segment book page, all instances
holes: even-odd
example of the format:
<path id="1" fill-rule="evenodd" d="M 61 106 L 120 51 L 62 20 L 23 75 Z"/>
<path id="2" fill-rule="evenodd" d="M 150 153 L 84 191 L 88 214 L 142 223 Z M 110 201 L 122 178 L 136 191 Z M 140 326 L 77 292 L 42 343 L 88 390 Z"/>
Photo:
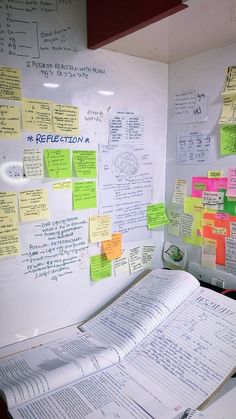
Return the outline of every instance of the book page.
<path id="1" fill-rule="evenodd" d="M 138 344 L 192 293 L 199 285 L 198 281 L 191 275 L 183 271 L 168 271 L 160 269 L 156 269 L 151 272 L 108 307 L 95 317 L 83 325 L 82 329 L 86 331 L 93 336 L 107 343 L 118 346 L 123 352 L 124 356 Z"/>
<path id="2" fill-rule="evenodd" d="M 190 406 L 195 409 L 203 404 L 233 372 L 236 366 L 236 302 L 209 289 L 201 288 L 196 291 L 166 320 L 145 340 L 132 351 L 122 363 L 126 372 L 139 381 L 144 377 L 148 377 L 156 385 L 157 395 L 162 392 L 172 400 L 173 396 L 179 401 L 179 405 L 183 411 Z"/>
<path id="3" fill-rule="evenodd" d="M 33 401 L 18 406 L 10 411 L 14 419 L 30 418 L 33 419 L 53 419 L 57 418 L 70 419 L 110 419 L 114 418 L 131 419 L 171 419 L 176 415 L 176 411 L 167 407 L 164 403 L 160 402 L 154 395 L 155 389 L 150 387 L 146 379 L 145 383 L 138 383 L 134 380 L 118 366 L 110 367 L 109 371 L 101 372 L 55 391 L 47 394 Z M 137 395 L 133 398 L 134 393 Z"/>
<path id="4" fill-rule="evenodd" d="M 69 337 L 55 341 L 49 344 L 41 345 L 40 346 L 3 359 L 0 363 L 0 388 L 4 393 L 7 399 L 8 406 L 11 407 L 37 397 L 50 391 L 108 367 L 119 362 L 120 358 L 118 353 L 114 347 L 106 347 L 96 340 L 87 335 L 87 333 L 78 332 Z"/>

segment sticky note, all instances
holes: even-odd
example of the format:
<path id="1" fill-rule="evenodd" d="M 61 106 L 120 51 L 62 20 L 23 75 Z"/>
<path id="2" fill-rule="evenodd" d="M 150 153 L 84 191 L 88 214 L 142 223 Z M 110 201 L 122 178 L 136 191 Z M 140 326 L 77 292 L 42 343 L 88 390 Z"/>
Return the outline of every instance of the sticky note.
<path id="1" fill-rule="evenodd" d="M 236 154 L 236 125 L 231 125 L 227 126 L 222 126 L 220 132 L 220 154 L 223 155 L 227 155 Z"/>
<path id="2" fill-rule="evenodd" d="M 43 178 L 44 173 L 43 172 L 43 157 L 42 150 L 40 149 L 35 149 L 31 148 L 33 149 L 25 149 L 23 152 L 23 160 L 24 174 L 27 178 L 32 179 L 38 179 Z"/>
<path id="3" fill-rule="evenodd" d="M 96 182 L 74 182 L 73 185 L 73 209 L 76 210 L 81 210 L 85 209 L 96 208 L 97 206 Z"/>
<path id="4" fill-rule="evenodd" d="M 178 236 L 180 235 L 180 231 L 181 219 L 182 215 L 180 212 L 172 210 L 170 210 L 168 214 L 169 221 L 168 228 L 168 233 L 172 235 Z"/>
<path id="5" fill-rule="evenodd" d="M 232 238 L 226 238 L 225 242 L 226 242 L 225 261 L 225 266 L 226 272 L 233 274 L 231 275 L 236 275 L 236 239 Z"/>
<path id="6" fill-rule="evenodd" d="M 92 243 L 97 242 L 101 242 L 105 240 L 111 240 L 112 238 L 112 232 L 111 234 L 112 227 L 112 220 L 110 215 L 103 215 L 99 216 L 90 216 L 89 219 L 89 234 L 90 240 Z"/>
<path id="7" fill-rule="evenodd" d="M 202 247 L 201 260 L 201 265 L 204 267 L 211 269 L 215 269 L 216 267 L 216 247 L 208 244 L 204 244 Z"/>
<path id="8" fill-rule="evenodd" d="M 46 165 L 47 173 L 47 177 L 52 178 L 70 178 L 72 175 L 70 156 L 70 150 L 68 149 L 45 149 L 44 152 L 44 157 Z"/>
<path id="9" fill-rule="evenodd" d="M 53 123 L 54 131 L 59 134 L 64 135 L 72 135 L 76 136 L 79 135 L 79 108 L 75 106 L 59 104 L 54 104 L 53 107 Z"/>
<path id="10" fill-rule="evenodd" d="M 27 221 L 41 220 L 49 218 L 48 197 L 48 191 L 45 189 L 37 189 L 31 190 L 23 191 L 19 193 L 19 202 L 20 218 L 22 222 Z"/>
<path id="11" fill-rule="evenodd" d="M 128 254 L 129 265 L 130 271 L 131 274 L 143 268 L 142 257 L 142 250 L 140 246 L 136 246 L 134 247 L 129 249 Z"/>
<path id="12" fill-rule="evenodd" d="M 208 178 L 221 178 L 223 174 L 222 170 L 209 170 L 208 173 Z"/>
<path id="13" fill-rule="evenodd" d="M 97 176 L 96 151 L 92 150 L 73 150 L 72 155 L 72 159 L 76 177 L 85 178 L 96 178 Z"/>
<path id="14" fill-rule="evenodd" d="M 156 246 L 154 245 L 143 245 L 142 252 L 142 263 L 143 267 L 147 268 L 147 267 L 151 268 L 153 263 L 154 253 L 155 255 Z"/>
<path id="15" fill-rule="evenodd" d="M 235 113 L 236 103 L 236 96 L 232 96 L 230 97 L 224 97 L 224 100 L 221 114 L 219 122 L 219 124 L 236 124 L 236 117 Z"/>
<path id="16" fill-rule="evenodd" d="M 108 260 L 113 260 L 121 257 L 122 253 L 122 234 L 120 233 L 113 233 L 112 236 L 111 240 L 106 240 L 102 242 L 102 249 Z"/>
<path id="17" fill-rule="evenodd" d="M 185 197 L 187 193 L 187 181 L 184 179 L 176 179 L 174 194 L 173 193 L 172 202 L 174 203 L 183 204 Z"/>
<path id="18" fill-rule="evenodd" d="M 27 131 L 34 132 L 41 132 L 39 131 L 48 132 L 53 132 L 52 115 L 52 105 L 50 101 L 46 101 L 33 99 L 24 99 L 22 102 L 22 111 L 23 129 Z"/>
<path id="19" fill-rule="evenodd" d="M 129 267 L 128 258 L 128 254 L 126 250 L 124 250 L 121 257 L 113 261 L 113 264 L 115 276 L 117 276 L 125 274 L 129 274 Z"/>
<path id="20" fill-rule="evenodd" d="M 236 222 L 230 222 L 230 235 L 232 238 L 236 238 Z"/>
<path id="21" fill-rule="evenodd" d="M 203 191 L 217 192 L 221 190 L 222 189 L 226 189 L 227 185 L 227 179 L 226 177 L 220 178 L 197 177 L 193 177 L 192 180 L 192 197 L 196 197 L 201 198 L 203 193 Z"/>
<path id="22" fill-rule="evenodd" d="M 147 225 L 149 229 L 153 229 L 157 227 L 161 226 L 168 223 L 169 222 L 168 217 L 167 217 L 164 203 L 159 203 L 157 204 L 152 204 L 147 206 Z"/>
<path id="23" fill-rule="evenodd" d="M 20 109 L 18 106 L 8 105 L 0 105 L 0 139 L 19 139 L 20 137 Z"/>
<path id="24" fill-rule="evenodd" d="M 203 191 L 202 198 L 203 206 L 208 209 L 215 210 L 223 210 L 224 208 L 224 194 L 223 192 L 219 192 Z"/>
<path id="25" fill-rule="evenodd" d="M 192 233 L 193 227 L 194 219 L 193 215 L 189 214 L 183 214 L 182 217 L 181 226 L 181 230 L 180 235 L 183 237 L 192 237 Z"/>
<path id="26" fill-rule="evenodd" d="M 1 224 L 0 233 L 0 257 L 13 256 L 17 256 L 20 252 L 19 231 L 17 226 L 12 224 L 4 223 L 3 219 L 0 219 L 0 226 Z"/>
<path id="27" fill-rule="evenodd" d="M 229 197 L 234 197 L 236 200 L 236 169 L 228 169 L 228 179 L 226 195 Z"/>
<path id="28" fill-rule="evenodd" d="M 18 212 L 17 201 L 17 197 L 16 193 L 12 192 L 0 192 L 0 218 L 4 224 L 17 224 L 18 222 Z"/>
<path id="29" fill-rule="evenodd" d="M 15 100 L 20 101 L 22 96 L 21 89 L 20 70 L 19 70 L 15 68 L 0 66 L 0 98 L 4 99 Z"/>
<path id="30" fill-rule="evenodd" d="M 90 258 L 90 262 L 91 280 L 96 281 L 112 276 L 112 262 L 108 260 L 104 254 L 100 254 L 102 255 L 98 255 L 92 256 Z"/>
<path id="31" fill-rule="evenodd" d="M 60 190 L 65 190 L 72 189 L 72 182 L 70 181 L 63 181 L 55 183 L 51 186 L 54 188 L 52 189 L 57 191 Z"/>
<path id="32" fill-rule="evenodd" d="M 236 95 L 236 67 L 234 66 L 229 66 L 227 69 L 226 74 L 223 91 L 222 90 L 222 95 L 227 96 L 229 96 Z"/>
<path id="33" fill-rule="evenodd" d="M 227 190 L 220 190 L 224 192 L 224 212 L 229 214 L 230 215 L 235 216 L 236 214 L 236 198 L 228 197 L 227 198 L 226 191 Z"/>

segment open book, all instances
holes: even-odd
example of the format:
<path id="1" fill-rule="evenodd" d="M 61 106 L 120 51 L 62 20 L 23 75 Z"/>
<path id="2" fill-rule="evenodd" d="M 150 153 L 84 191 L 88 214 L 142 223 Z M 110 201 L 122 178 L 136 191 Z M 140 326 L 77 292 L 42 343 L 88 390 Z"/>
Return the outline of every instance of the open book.
<path id="1" fill-rule="evenodd" d="M 82 326 L 80 331 L 69 337 L 0 360 L 0 389 L 6 400 L 13 418 L 41 419 L 62 418 L 85 419 L 116 418 L 149 418 L 167 419 L 178 417 L 190 406 L 196 408 L 202 405 L 224 382 L 236 369 L 236 302 L 211 290 L 200 287 L 199 282 L 191 275 L 183 271 L 169 271 L 157 269 L 147 275 L 100 313 Z"/>

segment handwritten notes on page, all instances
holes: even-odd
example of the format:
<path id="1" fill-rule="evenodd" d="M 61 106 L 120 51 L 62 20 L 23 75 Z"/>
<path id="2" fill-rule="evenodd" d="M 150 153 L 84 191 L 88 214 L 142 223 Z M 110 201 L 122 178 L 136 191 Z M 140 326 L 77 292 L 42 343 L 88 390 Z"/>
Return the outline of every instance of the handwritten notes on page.
<path id="1" fill-rule="evenodd" d="M 89 132 L 91 133 L 91 137 L 95 140 L 96 139 L 99 144 L 108 144 L 108 130 L 107 111 L 107 107 L 103 106 L 89 106 L 80 105 L 80 131 L 81 135 L 85 135 Z"/>
<path id="2" fill-rule="evenodd" d="M 96 178 L 97 176 L 96 150 L 73 150 L 72 155 L 72 160 L 75 171 L 76 177 L 83 178 Z"/>
<path id="3" fill-rule="evenodd" d="M 222 93 L 222 95 L 227 96 L 236 95 L 236 66 L 231 66 L 227 68 L 224 86 Z"/>
<path id="4" fill-rule="evenodd" d="M 236 154 L 236 125 L 228 125 L 230 126 L 225 126 L 221 127 L 220 136 L 220 151 L 221 155 L 225 155 Z"/>
<path id="5" fill-rule="evenodd" d="M 90 258 L 90 262 L 91 280 L 96 281 L 112 276 L 112 262 L 108 260 L 104 254 L 100 254 L 102 255 L 98 255 L 92 256 Z"/>
<path id="6" fill-rule="evenodd" d="M 44 152 L 44 157 L 46 165 L 47 170 L 47 174 L 49 178 L 70 178 L 72 175 L 70 156 L 70 150 L 68 149 L 45 149 Z"/>
<path id="7" fill-rule="evenodd" d="M 99 180 L 99 212 L 102 214 L 111 214 L 113 222 L 113 230 L 122 233 L 124 241 L 139 240 L 141 236 L 144 239 L 150 239 L 151 233 L 147 230 L 146 209 L 147 205 L 152 202 L 153 182 L 153 158 L 148 150 L 141 148 L 122 148 L 117 147 L 111 148 L 102 145 L 100 149 Z"/>
<path id="8" fill-rule="evenodd" d="M 181 132 L 177 134 L 177 149 L 176 164 L 207 164 L 212 162 L 214 154 L 214 140 L 212 136 L 208 134 L 201 132 Z"/>
<path id="9" fill-rule="evenodd" d="M 155 204 L 149 205 L 147 207 L 147 225 L 149 229 L 153 229 L 158 227 L 169 223 L 168 217 L 167 216 L 165 207 L 164 203 L 157 203 L 159 204 Z"/>
<path id="10" fill-rule="evenodd" d="M 184 179 L 176 179 L 175 187 L 172 199 L 172 203 L 183 204 L 187 193 L 187 181 Z"/>
<path id="11" fill-rule="evenodd" d="M 190 238 L 192 237 L 193 226 L 194 222 L 194 218 L 192 214 L 184 214 L 186 213 L 182 214 L 181 228 L 180 235 L 185 238 L 185 237 Z"/>
<path id="12" fill-rule="evenodd" d="M 38 179 L 43 178 L 44 173 L 43 172 L 43 157 L 42 150 L 40 149 L 35 149 L 31 148 L 33 149 L 25 149 L 23 152 L 23 163 L 24 173 L 27 178 L 32 179 Z"/>
<path id="13" fill-rule="evenodd" d="M 75 135 L 75 136 L 79 134 L 79 120 L 78 115 L 79 111 L 78 107 L 74 106 L 59 104 L 54 104 L 53 107 L 53 121 L 54 131 L 57 133 L 64 135 Z"/>
<path id="14" fill-rule="evenodd" d="M 122 254 L 122 234 L 120 233 L 113 233 L 112 236 L 111 240 L 106 240 L 102 242 L 102 248 L 108 260 L 112 260 L 120 258 Z"/>
<path id="15" fill-rule="evenodd" d="M 42 131 L 45 132 L 53 132 L 52 111 L 52 105 L 50 101 L 46 101 L 33 99 L 24 99 L 22 102 L 22 111 L 23 129 L 27 131 L 34 132 Z"/>
<path id="16" fill-rule="evenodd" d="M 21 89 L 20 70 L 19 70 L 15 68 L 0 66 L 0 98 L 4 99 L 15 100 L 20 101 L 22 96 Z"/>
<path id="17" fill-rule="evenodd" d="M 89 219 L 89 234 L 90 240 L 92 243 L 105 241 L 106 240 L 111 240 L 112 238 L 112 232 L 111 234 L 112 227 L 112 220 L 110 216 L 108 215 L 103 215 L 99 216 L 90 216 Z"/>
<path id="18" fill-rule="evenodd" d="M 18 213 L 17 196 L 15 192 L 0 192 L 0 218 L 3 224 L 17 224 L 18 222 Z"/>
<path id="19" fill-rule="evenodd" d="M 128 251 L 129 257 L 128 255 L 129 260 L 129 264 L 130 272 L 131 274 L 138 271 L 143 268 L 142 257 L 142 247 L 140 246 L 136 246 L 134 247 L 129 249 L 129 253 Z"/>
<path id="20" fill-rule="evenodd" d="M 53 183 L 52 188 L 53 186 L 53 190 L 65 190 L 72 189 L 72 182 L 70 181 L 60 181 L 62 182 Z"/>
<path id="21" fill-rule="evenodd" d="M 96 182 L 74 182 L 73 185 L 73 209 L 76 210 L 82 210 L 86 209 L 95 208 L 97 207 L 97 197 L 96 186 Z"/>
<path id="22" fill-rule="evenodd" d="M 224 209 L 224 194 L 223 192 L 219 192 L 203 191 L 202 196 L 203 206 L 208 209 L 219 211 Z"/>
<path id="23" fill-rule="evenodd" d="M 20 109 L 18 106 L 10 105 L 0 105 L 0 139 L 19 139 L 20 135 Z"/>
<path id="24" fill-rule="evenodd" d="M 0 222 L 0 257 L 13 256 L 18 255 L 20 252 L 20 248 L 19 235 L 18 226 L 4 222 L 1 221 L 3 220 L 1 217 Z"/>
<path id="25" fill-rule="evenodd" d="M 190 90 L 188 91 L 176 93 L 174 100 L 174 121 L 177 123 L 190 123 L 206 121 L 207 119 L 207 104 L 206 95 L 195 90 Z"/>
<path id="26" fill-rule="evenodd" d="M 129 274 L 129 269 L 128 252 L 125 250 L 123 250 L 122 255 L 120 258 L 114 260 L 113 262 L 114 272 L 115 276 L 117 276 L 125 274 Z"/>
<path id="27" fill-rule="evenodd" d="M 233 97 L 224 97 L 224 101 L 221 116 L 219 122 L 221 124 L 236 124 L 236 111 L 235 113 L 236 107 L 236 96 L 231 96 Z"/>
<path id="28" fill-rule="evenodd" d="M 19 202 L 20 218 L 22 222 L 28 221 L 48 219 L 49 218 L 48 195 L 48 191 L 45 189 L 38 189 L 34 190 L 23 191 L 19 193 Z"/>

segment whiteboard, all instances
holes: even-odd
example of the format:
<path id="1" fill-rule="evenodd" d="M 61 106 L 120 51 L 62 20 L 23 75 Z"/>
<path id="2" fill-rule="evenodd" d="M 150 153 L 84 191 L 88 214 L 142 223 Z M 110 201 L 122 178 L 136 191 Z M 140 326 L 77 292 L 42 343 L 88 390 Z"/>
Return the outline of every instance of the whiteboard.
<path id="1" fill-rule="evenodd" d="M 168 108 L 168 128 L 167 151 L 166 182 L 166 201 L 170 207 L 176 179 L 186 179 L 188 187 L 187 195 L 191 196 L 192 176 L 202 176 L 207 177 L 209 170 L 223 170 L 223 176 L 227 176 L 228 172 L 228 168 L 235 168 L 236 164 L 236 159 L 235 155 L 220 156 L 220 131 L 218 123 L 221 113 L 223 102 L 221 94 L 224 84 L 226 68 L 235 64 L 236 43 L 228 46 L 210 51 L 190 58 L 178 61 L 169 65 L 169 85 Z M 211 163 L 203 164 L 176 164 L 176 138 L 178 132 L 194 132 L 205 131 L 213 136 L 215 145 Z M 207 120 L 202 122 L 192 123 L 175 123 L 174 118 L 174 103 L 175 95 L 180 92 L 185 92 L 195 90 L 199 92 L 205 93 L 207 100 Z M 201 256 L 201 246 L 191 246 L 185 244 L 187 252 L 187 269 L 190 261 L 200 264 Z M 165 234 L 165 239 L 172 243 L 183 244 L 181 238 L 168 234 L 167 228 Z M 217 265 L 216 273 L 209 271 L 208 276 L 212 275 L 217 278 L 217 271 L 225 272 L 224 267 Z M 181 206 L 173 204 L 178 211 Z M 227 275 L 232 277 L 235 282 L 234 275 Z M 208 278 L 210 283 L 211 277 Z"/>
<path id="2" fill-rule="evenodd" d="M 20 256 L 1 257 L 0 282 L 0 347 L 50 331 L 83 321 L 128 285 L 139 274 L 115 276 L 96 282 L 90 281 L 89 256 L 101 252 L 99 245 L 91 245 L 88 241 L 88 216 L 98 214 L 98 209 L 79 211 L 72 211 L 71 190 L 54 190 L 55 179 L 45 178 L 38 180 L 29 180 L 22 175 L 22 154 L 24 149 L 31 148 L 47 149 L 52 148 L 68 148 L 72 150 L 84 149 L 99 150 L 100 144 L 106 144 L 108 140 L 108 121 L 96 126 L 90 126 L 83 116 L 88 110 L 102 112 L 106 111 L 108 118 L 117 112 L 130 113 L 141 116 L 144 122 L 143 137 L 140 141 L 133 139 L 135 148 L 145 147 L 154 160 L 153 202 L 164 202 L 165 186 L 165 162 L 167 119 L 168 68 L 166 64 L 151 61 L 102 50 L 94 52 L 86 49 L 86 0 L 58 0 L 22 2 L 3 0 L 0 4 L 0 65 L 17 68 L 21 71 L 22 94 L 24 98 L 53 101 L 55 103 L 78 106 L 80 111 L 80 134 L 72 139 L 60 139 L 45 132 L 28 132 L 21 130 L 21 138 L 17 140 L 1 140 L 0 163 L 0 192 L 17 192 L 43 188 L 48 190 L 50 216 L 49 220 L 19 223 L 21 251 Z M 79 257 L 70 262 L 70 254 L 68 254 L 66 269 L 61 277 L 37 268 L 41 264 L 40 251 L 45 244 L 52 257 L 60 259 L 60 249 L 55 255 L 52 238 L 58 239 L 58 232 L 74 231 L 74 225 L 78 226 L 83 243 L 79 251 Z M 144 241 L 156 244 L 154 267 L 162 266 L 161 253 L 164 235 L 162 227 Z M 142 237 L 138 234 L 126 243 L 127 248 L 140 244 Z M 55 84 L 48 88 L 45 83 Z M 113 93 L 105 96 L 104 91 Z M 63 242 L 61 251 L 65 253 Z M 124 137 L 122 146 L 126 146 Z M 1 100 L 2 104 L 10 102 Z"/>

